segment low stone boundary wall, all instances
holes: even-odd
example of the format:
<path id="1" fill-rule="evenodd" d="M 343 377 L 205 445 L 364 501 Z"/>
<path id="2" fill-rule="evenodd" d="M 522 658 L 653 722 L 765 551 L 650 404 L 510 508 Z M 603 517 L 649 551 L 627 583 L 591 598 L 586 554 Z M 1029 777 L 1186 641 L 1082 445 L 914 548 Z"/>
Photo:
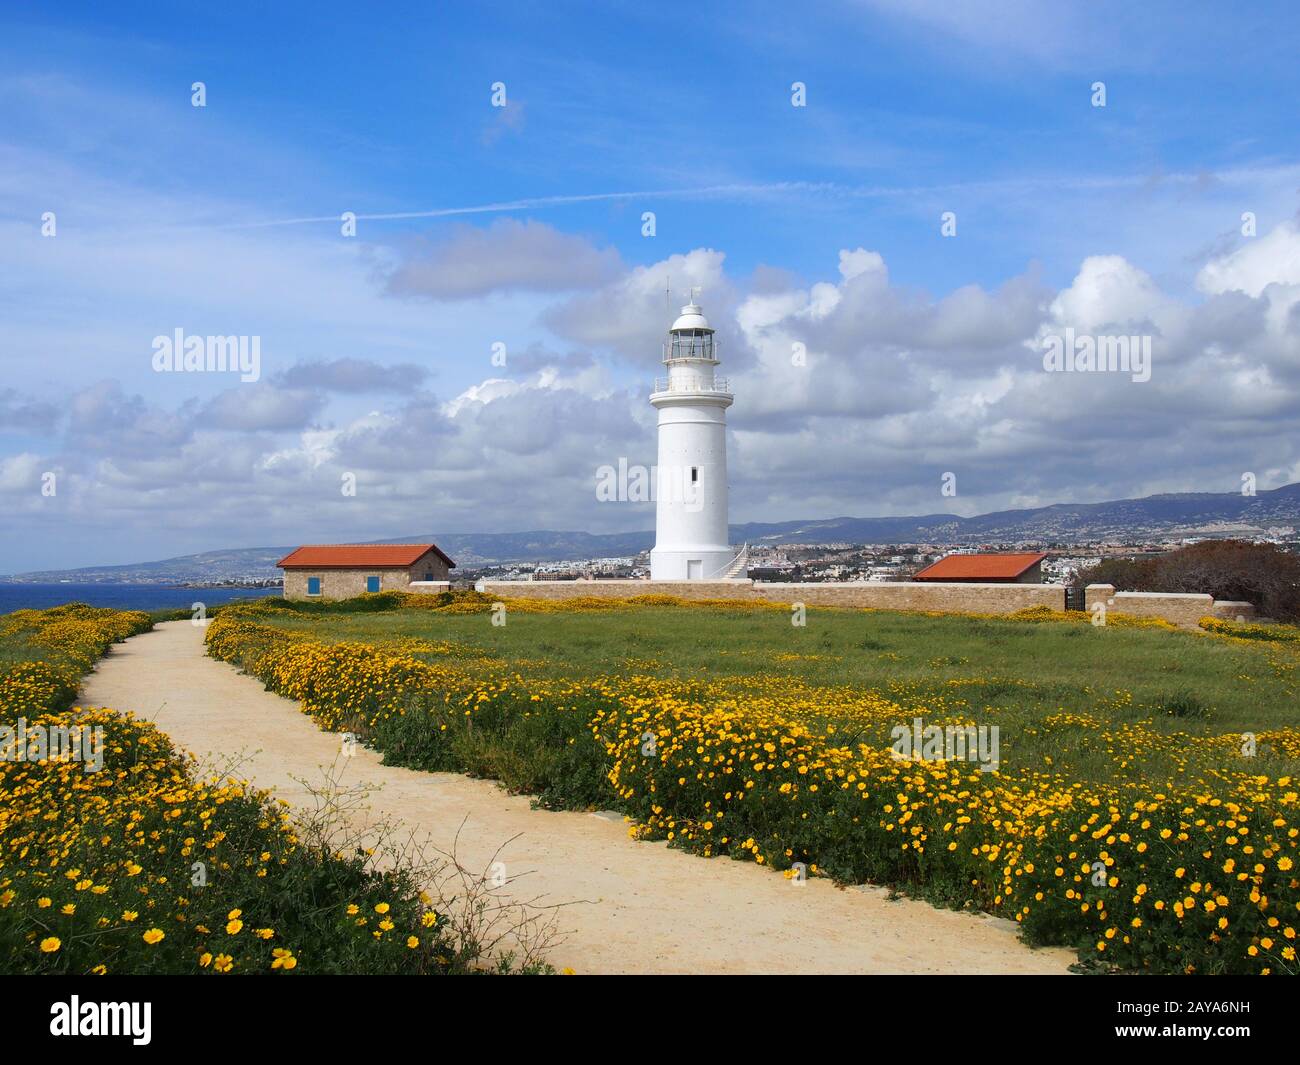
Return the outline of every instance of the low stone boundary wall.
<path id="1" fill-rule="evenodd" d="M 1212 615 L 1224 620 L 1250 622 L 1258 616 L 1256 610 L 1252 603 L 1241 601 L 1224 601 L 1214 600 Z"/>
<path id="2" fill-rule="evenodd" d="M 1065 608 L 1064 586 L 1025 584 L 987 584 L 924 582 L 759 583 L 746 579 L 691 581 L 588 580 L 515 582 L 503 581 L 482 581 L 479 586 L 485 594 L 506 597 L 549 599 L 554 600 L 587 596 L 627 598 L 642 595 L 669 595 L 687 599 L 734 599 L 740 601 L 765 601 L 841 607 L 981 613 L 1010 613 L 1030 607 L 1045 606 L 1057 611 Z"/>
<path id="3" fill-rule="evenodd" d="M 411 581 L 405 591 L 416 594 L 438 594 L 449 591 L 451 587 L 451 581 Z"/>
<path id="4" fill-rule="evenodd" d="M 1035 607 L 1045 607 L 1058 611 L 1065 609 L 1065 589 L 1062 585 L 942 582 L 760 583 L 753 586 L 754 597 L 770 601 L 872 609 L 1004 614 Z"/>
<path id="5" fill-rule="evenodd" d="M 1111 585 L 1089 585 L 1085 590 L 1085 606 L 1091 612 L 1097 603 L 1104 603 L 1107 610 L 1131 616 L 1162 619 L 1185 627 L 1196 628 L 1201 617 L 1212 616 L 1234 621 L 1239 617 L 1248 621 L 1254 618 L 1256 612 L 1252 605 L 1244 602 L 1218 601 L 1208 594 L 1192 593 L 1119 592 Z"/>
<path id="6" fill-rule="evenodd" d="M 745 578 L 689 581 L 657 581 L 622 579 L 607 579 L 556 581 L 480 581 L 475 586 L 485 594 L 515 598 L 549 599 L 554 600 L 590 596 L 625 598 L 644 595 L 666 595 L 689 599 L 723 599 L 752 600 L 754 581 Z"/>
<path id="7" fill-rule="evenodd" d="M 593 596 L 625 599 L 645 595 L 668 595 L 691 600 L 720 599 L 775 602 L 866 609 L 994 614 L 1008 614 L 1032 607 L 1046 607 L 1055 611 L 1065 610 L 1065 586 L 1040 584 L 933 582 L 768 583 L 745 578 L 697 581 L 653 581 L 618 579 L 558 581 L 482 581 L 476 586 L 485 594 L 502 597 L 557 600 Z M 1164 619 L 1175 624 L 1195 629 L 1201 617 L 1214 616 L 1230 620 L 1255 618 L 1255 610 L 1249 603 L 1217 601 L 1207 594 L 1117 592 L 1112 585 L 1089 585 L 1085 592 L 1085 606 L 1090 612 L 1099 601 L 1109 610 L 1132 616 Z M 411 586 L 411 590 L 445 590 L 445 581 Z"/>

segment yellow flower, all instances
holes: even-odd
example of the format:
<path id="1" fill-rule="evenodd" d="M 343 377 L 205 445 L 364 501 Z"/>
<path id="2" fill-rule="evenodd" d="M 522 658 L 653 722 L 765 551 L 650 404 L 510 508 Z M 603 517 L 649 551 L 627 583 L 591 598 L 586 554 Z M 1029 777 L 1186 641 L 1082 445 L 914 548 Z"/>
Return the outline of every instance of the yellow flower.
<path id="1" fill-rule="evenodd" d="M 389 912 L 390 908 L 389 904 L 385 902 L 382 902 L 375 905 L 374 909 L 377 914 L 385 914 Z"/>
<path id="2" fill-rule="evenodd" d="M 61 946 L 61 940 L 57 937 L 51 936 L 42 940 L 40 944 L 40 949 L 42 953 L 53 953 L 58 951 Z"/>
<path id="3" fill-rule="evenodd" d="M 419 938 L 411 934 L 406 941 L 408 948 L 413 949 L 417 948 L 419 945 Z"/>
<path id="4" fill-rule="evenodd" d="M 151 928 L 142 934 L 142 939 L 146 944 L 153 945 L 165 938 L 165 933 L 161 930 L 157 928 Z"/>
<path id="5" fill-rule="evenodd" d="M 242 930 L 243 926 L 242 920 L 236 919 L 231 919 L 225 926 L 226 933 L 230 935 L 236 935 Z"/>

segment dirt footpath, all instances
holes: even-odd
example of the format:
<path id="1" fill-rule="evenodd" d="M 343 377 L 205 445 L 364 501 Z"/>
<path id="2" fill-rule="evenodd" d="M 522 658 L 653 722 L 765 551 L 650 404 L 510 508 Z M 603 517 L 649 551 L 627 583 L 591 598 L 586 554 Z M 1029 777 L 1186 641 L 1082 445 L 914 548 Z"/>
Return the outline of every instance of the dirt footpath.
<path id="1" fill-rule="evenodd" d="M 527 797 L 511 796 L 489 781 L 380 765 L 380 755 L 361 748 L 351 759 L 339 760 L 340 736 L 319 730 L 292 702 L 265 691 L 258 681 L 204 655 L 202 628 L 182 620 L 168 623 L 115 647 L 83 685 L 80 704 L 131 710 L 156 722 L 177 744 L 212 763 L 245 754 L 238 773 L 295 805 L 311 805 L 311 797 L 298 779 L 323 782 L 323 767 L 340 764 L 342 785 L 371 784 L 370 816 L 392 816 L 447 851 L 459 829 L 458 858 L 470 869 L 485 870 L 501 844 L 509 891 L 522 900 L 542 896 L 545 904 L 573 903 L 559 910 L 559 926 L 569 934 L 549 952 L 553 964 L 583 973 L 1065 973 L 1075 956 L 1065 949 L 1031 950 L 1018 942 L 1013 922 L 942 910 L 910 900 L 889 901 L 885 890 L 872 887 L 841 889 L 819 879 L 798 886 L 772 870 L 723 858 L 710 860 L 629 838 L 623 820 L 599 814 L 532 810 Z"/>

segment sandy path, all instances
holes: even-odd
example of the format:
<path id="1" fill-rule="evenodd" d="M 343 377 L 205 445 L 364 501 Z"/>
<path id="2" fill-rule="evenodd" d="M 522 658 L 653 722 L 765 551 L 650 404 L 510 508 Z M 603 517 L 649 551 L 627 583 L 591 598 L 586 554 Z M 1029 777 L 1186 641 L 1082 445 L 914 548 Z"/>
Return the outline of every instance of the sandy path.
<path id="1" fill-rule="evenodd" d="M 839 888 L 819 879 L 798 886 L 754 864 L 687 855 L 661 844 L 631 841 L 622 820 L 599 814 L 532 810 L 526 797 L 508 795 L 493 783 L 453 774 L 426 773 L 381 765 L 377 753 L 363 749 L 345 763 L 342 783 L 379 785 L 369 802 L 375 816 L 395 816 L 445 850 L 466 817 L 457 854 L 465 866 L 484 870 L 499 846 L 516 836 L 501 855 L 509 877 L 528 872 L 507 888 L 521 898 L 564 904 L 559 925 L 569 933 L 548 955 L 553 964 L 586 973 L 1064 973 L 1075 956 L 1066 950 L 1031 950 L 1018 942 L 1012 922 L 941 910 L 910 900 L 889 901 L 883 888 Z M 319 781 L 339 753 L 340 737 L 320 730 L 290 701 L 265 691 L 258 681 L 203 655 L 203 629 L 185 621 L 168 623 L 115 647 L 83 685 L 81 704 L 132 710 L 153 720 L 180 745 L 202 758 L 247 754 L 239 773 L 297 806 L 308 798 L 297 778 Z"/>

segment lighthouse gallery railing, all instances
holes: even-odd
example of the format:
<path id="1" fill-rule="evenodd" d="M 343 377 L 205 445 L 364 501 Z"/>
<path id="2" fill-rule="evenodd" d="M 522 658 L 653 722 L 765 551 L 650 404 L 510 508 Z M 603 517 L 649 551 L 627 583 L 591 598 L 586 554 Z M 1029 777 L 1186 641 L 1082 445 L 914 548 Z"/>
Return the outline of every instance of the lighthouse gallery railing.
<path id="1" fill-rule="evenodd" d="M 691 392 L 714 393 L 729 393 L 729 383 L 725 377 L 714 377 L 711 382 L 703 378 L 656 378 L 654 382 L 654 392 Z"/>

